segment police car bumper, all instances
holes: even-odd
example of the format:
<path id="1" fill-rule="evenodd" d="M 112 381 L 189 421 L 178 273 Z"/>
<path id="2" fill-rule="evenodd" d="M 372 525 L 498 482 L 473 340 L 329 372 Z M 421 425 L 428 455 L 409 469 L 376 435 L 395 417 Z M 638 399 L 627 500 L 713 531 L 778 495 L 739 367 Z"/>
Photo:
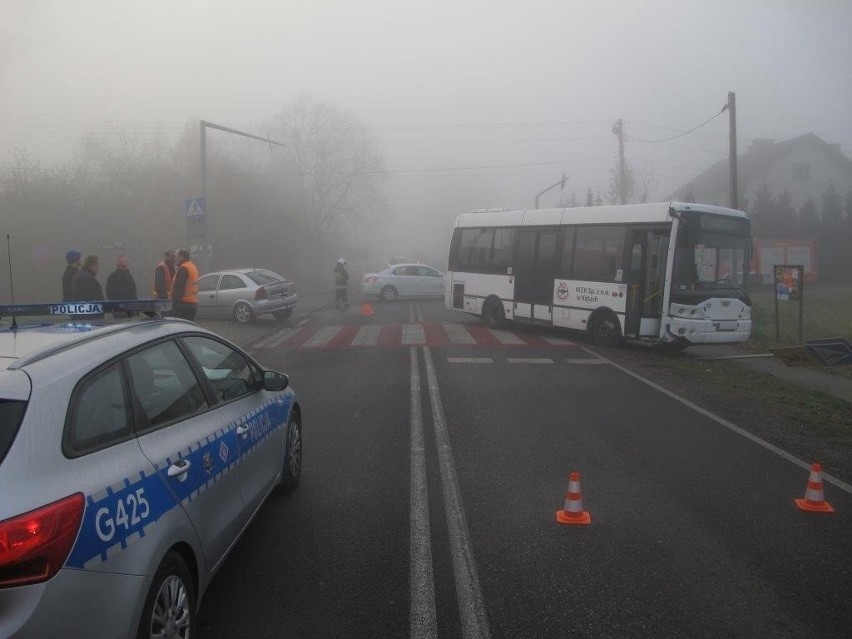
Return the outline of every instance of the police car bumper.
<path id="1" fill-rule="evenodd" d="M 27 586 L 0 589 L 0 637 L 15 637 L 19 639 L 54 637 L 134 637 L 146 594 L 146 577 L 71 569 L 61 569 L 49 582 Z"/>
<path id="2" fill-rule="evenodd" d="M 678 319 L 672 318 L 665 322 L 666 328 L 664 341 L 672 341 L 685 339 L 694 344 L 730 343 L 743 342 L 749 339 L 753 322 L 749 319 L 727 320 L 700 320 Z"/>

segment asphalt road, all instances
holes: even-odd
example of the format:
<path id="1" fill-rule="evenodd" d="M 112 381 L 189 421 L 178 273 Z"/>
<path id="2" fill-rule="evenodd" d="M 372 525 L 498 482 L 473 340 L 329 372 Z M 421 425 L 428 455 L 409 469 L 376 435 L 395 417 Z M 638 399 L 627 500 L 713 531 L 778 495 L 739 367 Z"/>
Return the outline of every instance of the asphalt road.
<path id="1" fill-rule="evenodd" d="M 826 497 L 838 511 L 832 515 L 801 513 L 791 501 L 803 495 L 809 473 L 777 452 L 749 439 L 629 374 L 579 337 L 545 329 L 516 327 L 492 333 L 475 319 L 445 310 L 441 300 L 374 304 L 375 317 L 361 317 L 358 303 L 343 314 L 325 306 L 298 311 L 284 326 L 269 322 L 246 326 L 209 322 L 205 324 L 249 348 L 265 366 L 287 372 L 303 402 L 305 459 L 301 485 L 292 496 L 272 496 L 234 550 L 206 594 L 200 614 L 202 637 L 735 637 L 851 637 L 852 628 L 852 494 L 826 484 Z M 583 505 L 592 517 L 589 526 L 562 526 L 554 515 L 564 504 L 570 471 L 580 471 Z"/>

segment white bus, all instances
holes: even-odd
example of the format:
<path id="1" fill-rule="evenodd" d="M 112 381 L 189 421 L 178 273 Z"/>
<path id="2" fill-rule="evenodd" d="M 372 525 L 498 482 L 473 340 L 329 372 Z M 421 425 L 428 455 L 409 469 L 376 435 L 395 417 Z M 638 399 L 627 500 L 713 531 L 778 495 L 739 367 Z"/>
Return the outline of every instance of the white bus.
<path id="1" fill-rule="evenodd" d="M 740 342 L 748 339 L 751 328 L 751 304 L 746 288 L 751 246 L 749 217 L 741 211 L 708 205 L 672 202 L 632 205 L 536 210 L 490 210 L 459 215 L 450 246 L 445 292 L 446 307 L 479 316 L 492 328 L 509 321 L 537 323 L 587 331 L 594 345 L 617 346 L 625 337 L 652 339 L 683 348 L 691 344 Z"/>

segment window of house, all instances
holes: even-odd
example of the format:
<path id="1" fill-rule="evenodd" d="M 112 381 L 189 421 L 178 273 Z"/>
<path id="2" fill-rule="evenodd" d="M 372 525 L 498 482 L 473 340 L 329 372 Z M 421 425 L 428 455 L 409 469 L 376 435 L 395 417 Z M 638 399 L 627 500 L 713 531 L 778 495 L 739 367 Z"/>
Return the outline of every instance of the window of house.
<path id="1" fill-rule="evenodd" d="M 807 163 L 793 163 L 792 168 L 792 180 L 801 180 L 803 181 L 811 179 L 811 164 Z"/>

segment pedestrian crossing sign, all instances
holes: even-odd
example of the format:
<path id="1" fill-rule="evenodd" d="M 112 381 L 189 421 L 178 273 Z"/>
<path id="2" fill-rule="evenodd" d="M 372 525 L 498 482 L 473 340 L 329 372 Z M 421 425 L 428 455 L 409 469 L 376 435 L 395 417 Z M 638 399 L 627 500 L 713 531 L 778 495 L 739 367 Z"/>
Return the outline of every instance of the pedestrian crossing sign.
<path id="1" fill-rule="evenodd" d="M 190 198 L 184 200 L 184 214 L 187 219 L 191 219 L 204 217 L 206 214 L 206 203 L 204 198 Z"/>

